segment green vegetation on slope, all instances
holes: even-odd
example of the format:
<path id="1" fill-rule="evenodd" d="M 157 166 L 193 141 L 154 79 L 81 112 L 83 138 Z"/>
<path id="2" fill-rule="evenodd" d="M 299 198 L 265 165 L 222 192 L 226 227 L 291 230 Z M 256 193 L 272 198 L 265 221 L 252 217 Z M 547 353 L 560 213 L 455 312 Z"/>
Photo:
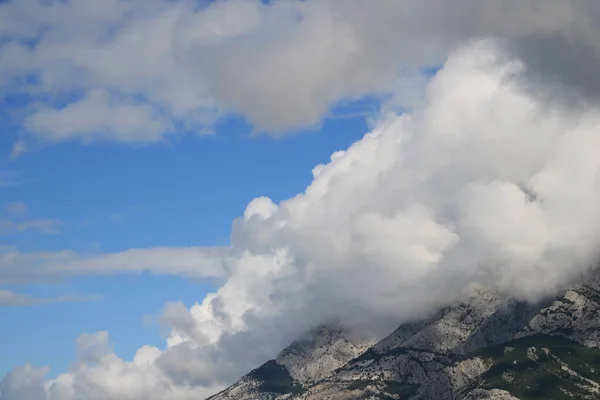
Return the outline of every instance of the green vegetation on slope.
<path id="1" fill-rule="evenodd" d="M 405 384 L 393 381 L 386 381 L 385 384 L 386 385 L 383 389 L 384 394 L 388 394 L 397 395 L 399 399 L 408 399 L 417 393 L 418 388 L 419 390 L 419 385 Z"/>
<path id="2" fill-rule="evenodd" d="M 539 336 L 534 336 L 513 341 L 506 344 L 481 350 L 475 355 L 494 359 L 494 365 L 484 376 L 480 387 L 487 389 L 503 389 L 523 400 L 547 400 L 600 399 L 600 353 L 599 349 L 588 348 L 561 337 Z"/>
<path id="3" fill-rule="evenodd" d="M 393 381 L 384 381 L 354 380 L 346 389 L 351 391 L 358 390 L 367 390 L 370 386 L 378 392 L 377 397 L 382 400 L 395 399 L 403 400 L 408 399 L 416 393 L 419 387 L 418 385 L 406 384 Z"/>
<path id="4" fill-rule="evenodd" d="M 285 394 L 289 393 L 296 394 L 301 393 L 303 390 L 302 386 L 296 383 L 284 366 L 277 364 L 275 360 L 271 360 L 261 366 L 250 373 L 248 376 L 255 379 L 260 382 L 260 391 L 264 392 L 280 394 Z"/>

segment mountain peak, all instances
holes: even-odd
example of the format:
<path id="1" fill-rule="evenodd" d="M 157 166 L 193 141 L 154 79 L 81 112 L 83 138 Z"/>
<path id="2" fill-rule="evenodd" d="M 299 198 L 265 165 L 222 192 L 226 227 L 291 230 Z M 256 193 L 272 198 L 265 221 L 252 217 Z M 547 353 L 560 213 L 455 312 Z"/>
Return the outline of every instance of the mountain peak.
<path id="1" fill-rule="evenodd" d="M 314 328 L 280 352 L 276 360 L 278 364 L 285 366 L 293 378 L 301 383 L 323 379 L 333 371 L 342 366 L 352 359 L 357 357 L 370 347 L 372 343 L 360 339 L 353 332 L 337 323 L 320 324 Z"/>

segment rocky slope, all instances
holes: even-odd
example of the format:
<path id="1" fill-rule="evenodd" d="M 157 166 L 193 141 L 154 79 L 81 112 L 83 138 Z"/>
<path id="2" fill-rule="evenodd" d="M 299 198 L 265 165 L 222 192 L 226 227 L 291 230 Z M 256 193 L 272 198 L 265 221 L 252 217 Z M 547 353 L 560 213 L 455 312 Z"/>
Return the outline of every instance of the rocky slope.
<path id="1" fill-rule="evenodd" d="M 365 399 L 463 400 L 600 399 L 600 278 L 599 274 L 585 284 L 576 286 L 558 298 L 534 305 L 509 299 L 481 290 L 462 303 L 446 308 L 427 320 L 402 325 L 387 337 L 371 346 L 351 338 L 351 333 L 337 326 L 321 326 L 280 353 L 278 358 L 253 371 L 233 386 L 212 399 L 217 400 L 256 399 L 338 400 Z"/>
<path id="2" fill-rule="evenodd" d="M 476 350 L 508 341 L 530 321 L 542 306 L 525 304 L 501 297 L 487 291 L 479 290 L 465 302 L 444 309 L 429 320 L 400 326 L 397 330 L 373 346 L 362 355 L 349 362 L 328 379 L 309 388 L 299 397 L 308 399 L 327 398 L 331 392 L 334 399 L 347 399 L 377 397 L 382 393 L 387 398 L 404 398 L 437 399 L 452 398 L 452 394 L 472 385 L 489 367 L 489 363 L 482 359 L 467 359 L 455 364 Z"/>
<path id="3" fill-rule="evenodd" d="M 600 348 L 600 274 L 596 274 L 584 284 L 576 286 L 566 292 L 564 296 L 556 300 L 548 307 L 540 311 L 516 337 L 521 337 L 537 335 L 543 335 L 562 336 L 588 347 Z"/>
<path id="4" fill-rule="evenodd" d="M 506 344 L 484 349 L 478 353 L 478 357 L 491 361 L 491 367 L 478 379 L 477 386 L 482 389 L 501 389 L 520 399 L 600 399 L 600 350 L 596 348 L 589 348 L 559 336 L 531 336 L 526 338 L 514 340 Z"/>
<path id="5" fill-rule="evenodd" d="M 353 337 L 350 331 L 336 324 L 331 324 L 320 326 L 310 332 L 303 338 L 293 343 L 277 355 L 276 363 L 285 367 L 296 381 L 304 383 L 321 380 L 327 377 L 333 371 L 343 366 L 349 361 L 360 355 L 373 344 Z"/>
<path id="6" fill-rule="evenodd" d="M 310 331 L 281 351 L 275 360 L 269 361 L 247 375 L 231 387 L 209 399 L 214 400 L 232 400 L 251 399 L 262 400 L 286 397 L 304 392 L 303 388 L 312 382 L 321 380 L 330 375 L 335 370 L 360 355 L 373 344 L 353 336 L 353 333 L 337 324 L 324 324 Z"/>

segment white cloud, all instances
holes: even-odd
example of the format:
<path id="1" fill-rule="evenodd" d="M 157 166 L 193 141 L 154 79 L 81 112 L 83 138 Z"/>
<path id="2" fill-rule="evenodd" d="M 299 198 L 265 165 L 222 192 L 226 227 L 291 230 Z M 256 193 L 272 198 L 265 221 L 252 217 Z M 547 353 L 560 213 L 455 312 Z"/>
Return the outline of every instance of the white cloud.
<path id="1" fill-rule="evenodd" d="M 504 52 L 510 57 L 516 55 L 527 65 L 523 75 L 526 87 L 534 85 L 534 92 L 544 95 L 556 83 L 595 100 L 600 92 L 596 77 L 600 56 L 600 31 L 595 21 L 600 15 L 600 5 L 594 0 L 567 2 L 560 0 L 512 0 L 500 2 L 422 0 L 418 2 L 391 0 L 316 0 L 306 1 L 282 0 L 265 4 L 258 0 L 219 0 L 202 7 L 192 0 L 120 0 L 50 2 L 38 0 L 7 1 L 0 5 L 0 36 L 5 39 L 0 47 L 0 86 L 5 93 L 29 93 L 35 98 L 24 121 L 31 135 L 46 141 L 99 139 L 142 143 L 162 140 L 180 124 L 198 132 L 210 132 L 210 126 L 223 112 L 232 111 L 246 116 L 259 130 L 277 134 L 317 124 L 339 100 L 357 99 L 369 94 L 390 96 L 403 76 L 413 76 L 420 65 L 443 63 L 447 52 L 472 40 L 491 36 L 505 40 Z M 26 138 L 18 141 L 13 153 L 18 156 L 26 146 Z M 553 91 L 562 100 L 569 90 Z"/>
<path id="2" fill-rule="evenodd" d="M 410 114 L 384 116 L 373 131 L 345 151 L 333 153 L 330 163 L 314 168 L 314 180 L 304 192 L 275 206 L 267 197 L 251 201 L 243 217 L 234 222 L 231 248 L 207 270 L 226 271 L 224 286 L 187 310 L 182 304 L 171 304 L 164 310 L 162 321 L 173 328 L 165 351 L 143 347 L 132 362 L 127 362 L 110 353 L 95 358 L 96 363 L 77 367 L 55 380 L 45 382 L 46 400 L 95 399 L 184 399 L 203 396 L 225 385 L 273 355 L 300 332 L 314 324 L 335 317 L 352 326 L 379 335 L 404 320 L 426 313 L 459 297 L 474 283 L 528 299 L 552 293 L 586 271 L 597 261 L 600 218 L 596 208 L 600 198 L 600 159 L 597 155 L 600 112 L 593 105 L 579 108 L 553 107 L 523 89 L 519 81 L 524 63 L 508 60 L 492 41 L 474 43 L 453 54 L 428 86 L 424 102 Z M 126 269 L 119 255 L 111 263 L 78 261 L 49 269 L 63 273 L 80 269 L 97 272 Z M 194 262 L 166 270 L 152 263 L 162 273 L 207 274 Z M 41 385 L 42 373 L 26 368 L 33 391 Z M 64 264 L 41 258 L 37 275 L 49 266 Z M 15 377 L 10 374 L 2 385 L 15 388 Z M 2 400 L 24 400 L 3 390 Z"/>
<path id="3" fill-rule="evenodd" d="M 31 230 L 39 233 L 50 234 L 56 234 L 60 233 L 60 225 L 62 225 L 62 222 L 58 220 L 44 219 L 37 220 L 32 220 L 21 223 L 15 225 L 16 230 L 20 232 Z"/>
<path id="4" fill-rule="evenodd" d="M 166 120 L 157 110 L 148 105 L 113 99 L 105 91 L 93 90 L 87 93 L 86 97 L 59 110 L 49 107 L 43 107 L 34 114 L 25 119 L 24 124 L 25 128 L 36 132 L 49 141 L 60 141 L 80 137 L 86 140 L 91 140 L 97 137 L 116 141 L 131 142 L 151 142 L 159 140 L 170 129 Z"/>
<path id="5" fill-rule="evenodd" d="M 122 399 L 191 400 L 207 397 L 215 389 L 195 388 L 188 386 L 175 386 L 170 380 L 155 364 L 161 354 L 160 350 L 154 347 L 146 346 L 139 349 L 132 362 L 126 362 L 120 359 L 112 352 L 106 332 L 100 332 L 90 335 L 84 335 L 79 338 L 77 348 L 78 358 L 69 374 L 63 374 L 51 381 L 45 381 L 46 369 L 36 369 L 29 365 L 18 368 L 9 373 L 0 386 L 0 399 L 30 399 L 74 400 L 83 398 L 91 400 Z"/>
<path id="6" fill-rule="evenodd" d="M 47 368 L 36 369 L 30 365 L 26 365 L 17 368 L 10 372 L 0 384 L 0 398 L 5 399 L 42 399 L 46 397 L 45 393 L 43 380 L 48 371 Z"/>
<path id="7" fill-rule="evenodd" d="M 5 234 L 11 234 L 15 232 L 21 232 L 32 231 L 44 234 L 56 234 L 60 233 L 60 227 L 63 223 L 59 220 L 47 219 L 38 219 L 19 222 L 15 222 L 0 216 L 0 235 Z"/>
<path id="8" fill-rule="evenodd" d="M 118 253 L 109 253 L 97 255 L 80 255 L 71 251 L 55 252 L 20 253 L 12 248 L 0 253 L 0 284 L 17 283 L 22 284 L 36 282 L 51 281 L 81 275 L 109 275 L 119 273 L 140 273 L 145 271 L 159 275 L 173 275 L 194 278 L 214 278 L 224 276 L 223 266 L 226 262 L 226 255 L 225 249 L 188 247 L 180 248 L 158 247 L 143 249 L 131 249 Z"/>
<path id="9" fill-rule="evenodd" d="M 0 215 L 0 235 L 13 234 L 11 233 L 20 232 L 33 231 L 38 233 L 47 234 L 56 234 L 60 233 L 60 228 L 63 223 L 59 220 L 53 219 L 34 219 L 28 218 L 28 210 L 26 204 L 19 202 L 10 203 L 6 208 L 6 216 Z"/>

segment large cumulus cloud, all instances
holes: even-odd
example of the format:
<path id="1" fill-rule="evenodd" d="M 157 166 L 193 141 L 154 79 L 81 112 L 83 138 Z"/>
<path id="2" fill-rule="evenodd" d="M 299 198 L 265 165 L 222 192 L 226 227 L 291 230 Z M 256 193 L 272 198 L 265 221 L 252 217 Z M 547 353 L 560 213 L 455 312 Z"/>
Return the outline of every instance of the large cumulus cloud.
<path id="1" fill-rule="evenodd" d="M 55 380 L 44 382 L 44 371 L 25 366 L 10 373 L 1 385 L 1 400 L 24 400 L 27 393 L 45 393 L 40 399 L 194 399 L 217 390 L 270 357 L 301 332 L 315 324 L 335 318 L 365 334 L 380 335 L 401 322 L 425 314 L 466 294 L 474 286 L 485 286 L 519 298 L 534 299 L 554 292 L 586 272 L 597 261 L 600 220 L 597 205 L 600 200 L 600 158 L 596 157 L 599 144 L 600 112 L 591 105 L 568 106 L 559 102 L 550 104 L 521 85 L 528 65 L 517 58 L 507 59 L 503 43 L 484 39 L 454 51 L 427 87 L 420 106 L 408 113 L 383 115 L 370 133 L 346 150 L 333 154 L 330 163 L 313 168 L 314 181 L 300 194 L 277 205 L 267 198 L 254 199 L 233 226 L 231 246 L 221 260 L 227 279 L 220 289 L 189 309 L 181 304 L 168 304 L 161 320 L 172 328 L 165 350 L 143 347 L 131 363 L 120 359 L 106 347 L 74 365 L 73 369 Z M 82 340 L 81 346 L 108 340 L 104 337 Z"/>

